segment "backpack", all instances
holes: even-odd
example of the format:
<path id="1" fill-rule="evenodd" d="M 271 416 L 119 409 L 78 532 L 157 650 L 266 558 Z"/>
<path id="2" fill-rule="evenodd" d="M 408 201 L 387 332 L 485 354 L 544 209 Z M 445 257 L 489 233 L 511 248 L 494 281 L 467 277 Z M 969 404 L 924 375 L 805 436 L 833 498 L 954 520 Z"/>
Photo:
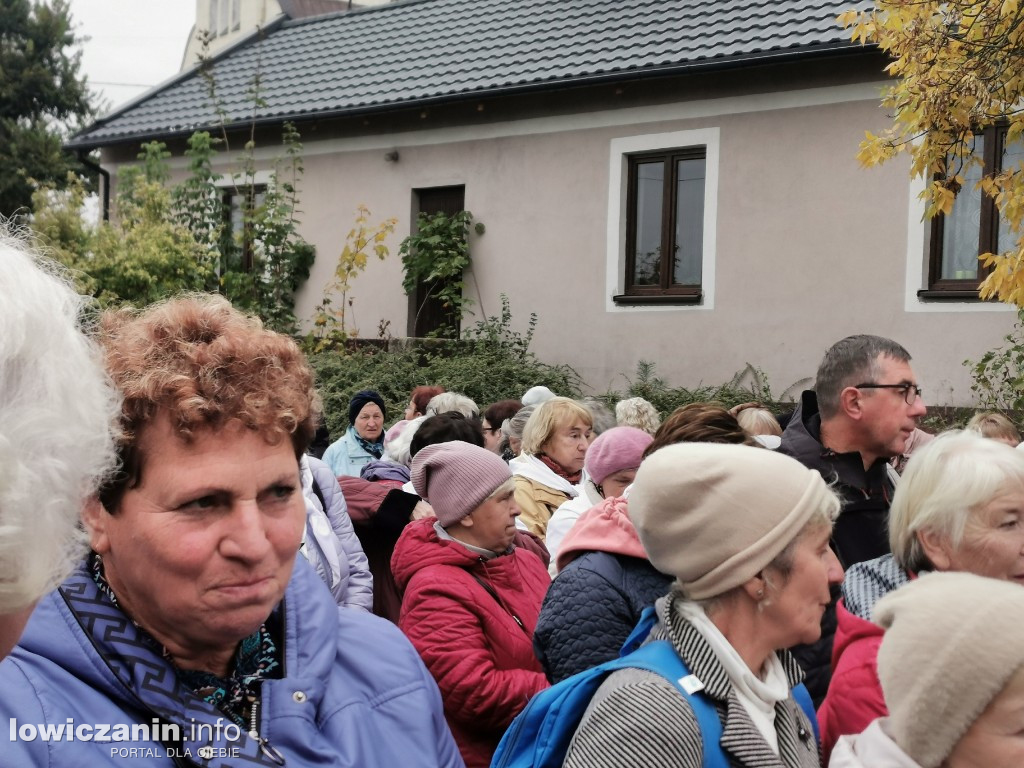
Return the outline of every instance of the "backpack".
<path id="1" fill-rule="evenodd" d="M 697 719 L 702 741 L 703 763 L 704 768 L 728 768 L 729 763 L 721 746 L 722 726 L 715 706 L 703 690 L 703 685 L 690 671 L 667 639 L 640 645 L 655 622 L 654 608 L 647 607 L 637 627 L 625 643 L 620 657 L 577 674 L 535 695 L 503 735 L 491 763 L 491 768 L 560 768 L 572 739 L 594 694 L 610 673 L 620 669 L 631 668 L 649 671 L 668 679 L 688 701 Z M 801 684 L 792 689 L 793 696 L 812 724 L 816 741 L 820 742 L 813 704 L 805 687 Z"/>

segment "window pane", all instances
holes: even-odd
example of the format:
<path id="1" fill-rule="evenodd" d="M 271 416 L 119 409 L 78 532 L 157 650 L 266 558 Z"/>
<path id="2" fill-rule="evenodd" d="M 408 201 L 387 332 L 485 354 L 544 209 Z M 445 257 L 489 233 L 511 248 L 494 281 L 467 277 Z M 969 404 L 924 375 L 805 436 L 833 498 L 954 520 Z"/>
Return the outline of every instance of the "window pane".
<path id="1" fill-rule="evenodd" d="M 964 174 L 965 181 L 957 197 L 951 214 L 945 217 L 943 223 L 942 261 L 941 279 L 977 280 L 979 266 L 978 257 L 980 222 L 981 193 L 977 186 L 983 170 L 980 166 L 971 166 Z M 982 136 L 976 136 L 972 150 L 977 156 L 982 156 L 984 151 Z"/>
<path id="2" fill-rule="evenodd" d="M 219 34 L 226 35 L 229 30 L 229 17 L 230 9 L 229 4 L 230 0 L 221 0 L 220 7 L 220 13 Z"/>
<path id="3" fill-rule="evenodd" d="M 240 4 L 241 0 L 232 0 L 231 11 L 231 29 L 235 31 L 240 30 Z"/>
<path id="4" fill-rule="evenodd" d="M 210 0 L 209 15 L 209 25 L 208 30 L 211 36 L 216 36 L 218 29 L 218 23 L 219 13 L 218 0 Z"/>
<path id="5" fill-rule="evenodd" d="M 664 162 L 637 163 L 636 204 L 635 220 L 636 224 L 634 272 L 632 281 L 634 285 L 660 285 L 661 255 L 661 240 L 664 180 Z"/>
<path id="6" fill-rule="evenodd" d="M 673 268 L 673 284 L 699 285 L 701 281 L 703 233 L 705 173 L 705 158 L 679 160 L 676 167 L 677 179 L 677 198 L 675 224 L 675 250 Z"/>
<path id="7" fill-rule="evenodd" d="M 1024 143 L 1018 140 L 1004 147 L 1000 170 L 1012 168 L 1020 168 L 1024 157 Z M 1019 235 L 1012 232 L 1004 219 L 1000 215 L 997 243 L 993 246 L 997 252 L 1014 248 Z"/>

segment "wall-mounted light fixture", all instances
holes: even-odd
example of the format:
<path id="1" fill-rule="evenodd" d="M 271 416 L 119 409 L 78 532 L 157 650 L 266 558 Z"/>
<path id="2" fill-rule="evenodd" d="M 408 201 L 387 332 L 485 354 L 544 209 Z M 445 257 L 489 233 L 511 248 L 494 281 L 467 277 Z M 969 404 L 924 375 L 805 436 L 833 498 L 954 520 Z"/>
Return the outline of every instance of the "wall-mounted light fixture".
<path id="1" fill-rule="evenodd" d="M 395 163 L 399 162 L 400 156 L 398 149 L 393 149 L 385 154 L 384 158 L 386 162 Z"/>

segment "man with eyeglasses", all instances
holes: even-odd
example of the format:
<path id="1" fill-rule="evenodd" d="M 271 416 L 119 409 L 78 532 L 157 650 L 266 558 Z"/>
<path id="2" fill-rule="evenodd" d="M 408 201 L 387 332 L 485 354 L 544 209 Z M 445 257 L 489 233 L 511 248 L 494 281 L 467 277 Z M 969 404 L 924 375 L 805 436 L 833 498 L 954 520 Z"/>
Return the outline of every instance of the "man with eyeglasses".
<path id="1" fill-rule="evenodd" d="M 918 383 L 910 364 L 910 355 L 901 345 L 887 338 L 869 335 L 854 335 L 837 342 L 825 353 L 817 372 L 814 390 L 805 391 L 783 434 L 780 450 L 820 473 L 844 499 L 843 509 L 834 529 L 832 544 L 844 567 L 889 553 L 888 514 L 896 478 L 887 461 L 902 452 L 926 410 Z M 794 650 L 808 674 L 807 683 L 816 702 L 823 698 L 828 683 L 832 640 L 835 629 L 834 607 L 824 614 L 822 639 L 815 646 Z"/>

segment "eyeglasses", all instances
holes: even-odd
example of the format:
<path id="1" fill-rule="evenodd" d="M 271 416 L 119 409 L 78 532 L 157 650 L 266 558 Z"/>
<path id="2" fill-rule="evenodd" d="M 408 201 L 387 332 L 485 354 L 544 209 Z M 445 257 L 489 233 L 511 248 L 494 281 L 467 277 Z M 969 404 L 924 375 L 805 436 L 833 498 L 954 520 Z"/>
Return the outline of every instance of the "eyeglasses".
<path id="1" fill-rule="evenodd" d="M 922 393 L 921 387 L 911 384 L 888 384 L 864 383 L 855 385 L 855 388 L 862 389 L 891 389 L 901 391 L 907 405 L 913 405 Z"/>

